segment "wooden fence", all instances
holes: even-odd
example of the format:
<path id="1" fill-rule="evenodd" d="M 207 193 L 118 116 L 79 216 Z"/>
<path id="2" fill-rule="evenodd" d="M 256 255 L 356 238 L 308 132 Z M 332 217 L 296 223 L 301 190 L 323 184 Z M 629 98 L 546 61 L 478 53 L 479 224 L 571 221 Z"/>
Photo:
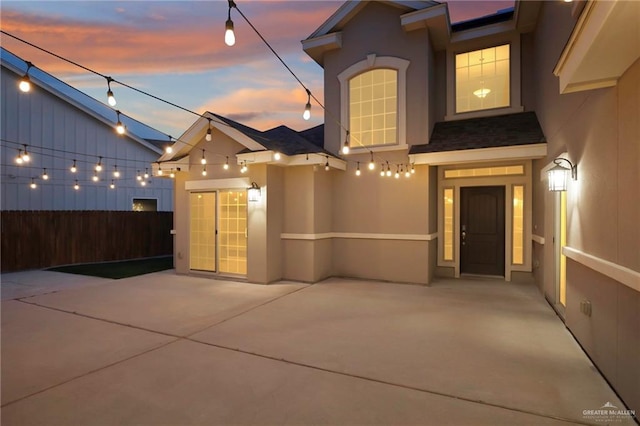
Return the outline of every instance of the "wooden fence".
<path id="1" fill-rule="evenodd" d="M 173 236 L 169 233 L 173 226 L 173 212 L 90 211 L 2 211 L 0 215 L 1 227 L 1 271 L 6 272 L 30 269 L 36 269 L 69 264 L 119 260 L 169 255 L 173 254 Z"/>

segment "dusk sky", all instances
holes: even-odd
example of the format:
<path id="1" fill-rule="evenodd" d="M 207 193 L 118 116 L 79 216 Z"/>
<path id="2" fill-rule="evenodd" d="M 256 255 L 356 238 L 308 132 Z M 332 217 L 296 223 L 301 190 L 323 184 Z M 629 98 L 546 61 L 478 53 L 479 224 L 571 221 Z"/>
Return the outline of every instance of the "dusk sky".
<path id="1" fill-rule="evenodd" d="M 301 119 L 307 94 L 236 11 L 232 11 L 236 37 L 235 47 L 224 45 L 223 37 L 228 8 L 228 1 L 1 1 L 2 30 L 115 79 L 199 113 L 209 110 L 264 131 L 282 123 L 298 131 L 322 123 L 322 109 L 313 103 L 311 121 Z M 290 1 L 236 0 L 237 5 L 317 98 L 323 100 L 322 69 L 304 53 L 300 44 L 342 5 L 343 1 Z M 115 84 L 111 86 L 117 99 L 117 109 L 163 132 L 178 138 L 198 117 Z M 2 46 L 23 59 L 105 103 L 107 87 L 106 80 L 2 34 Z M 513 1 L 448 1 L 452 23 L 492 13 L 513 5 Z"/>

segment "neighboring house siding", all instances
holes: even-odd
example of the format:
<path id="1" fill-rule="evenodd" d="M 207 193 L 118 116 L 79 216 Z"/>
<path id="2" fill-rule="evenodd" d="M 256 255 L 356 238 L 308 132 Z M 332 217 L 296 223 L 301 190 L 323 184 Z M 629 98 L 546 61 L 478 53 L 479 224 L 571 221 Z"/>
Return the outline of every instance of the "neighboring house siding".
<path id="1" fill-rule="evenodd" d="M 135 178 L 137 170 L 151 169 L 151 164 L 159 154 L 128 137 L 117 136 L 113 128 L 33 83 L 31 92 L 22 94 L 17 87 L 20 76 L 2 66 L 1 90 L 2 94 L 1 111 L 2 163 L 1 193 L 2 210 L 131 210 L 133 198 L 156 198 L 158 210 L 173 211 L 172 182 L 154 179 L 143 189 Z M 13 163 L 20 147 L 15 142 L 27 145 L 32 159 L 29 165 L 18 166 Z M 104 167 L 98 183 L 92 182 L 93 166 L 98 160 L 101 155 Z M 116 189 L 109 189 L 115 164 L 124 175 L 119 179 L 115 179 Z M 77 160 L 78 172 L 74 175 L 69 170 L 74 158 Z M 40 177 L 45 167 L 50 179 L 44 182 Z M 30 189 L 31 178 L 36 178 L 37 189 Z M 72 188 L 77 178 L 82 188 L 76 191 Z"/>

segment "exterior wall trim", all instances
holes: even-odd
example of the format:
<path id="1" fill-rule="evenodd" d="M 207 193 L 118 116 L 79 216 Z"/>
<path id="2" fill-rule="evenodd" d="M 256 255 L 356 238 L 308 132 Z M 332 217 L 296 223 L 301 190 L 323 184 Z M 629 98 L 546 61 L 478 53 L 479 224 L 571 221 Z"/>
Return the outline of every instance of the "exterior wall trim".
<path id="1" fill-rule="evenodd" d="M 194 190 L 213 190 L 218 189 L 247 188 L 251 186 L 250 178 L 228 178 L 226 179 L 213 179 L 189 181 L 185 181 L 185 190 L 189 191 Z"/>
<path id="2" fill-rule="evenodd" d="M 561 250 L 565 256 L 598 272 L 636 291 L 640 292 L 640 272 L 635 271 L 625 267 L 570 247 L 566 246 Z"/>
<path id="3" fill-rule="evenodd" d="M 411 163 L 419 164 L 440 165 L 494 161 L 515 160 L 543 158 L 547 155 L 547 143 L 521 145 L 504 147 L 484 148 L 464 150 L 411 154 L 409 157 Z"/>
<path id="4" fill-rule="evenodd" d="M 341 238 L 344 239 L 364 239 L 387 240 L 416 241 L 431 241 L 437 239 L 438 233 L 426 234 L 393 234 L 371 233 L 358 233 L 336 232 L 330 232 L 326 233 L 281 233 L 281 239 L 290 240 L 302 240 L 313 241 L 325 239 Z"/>

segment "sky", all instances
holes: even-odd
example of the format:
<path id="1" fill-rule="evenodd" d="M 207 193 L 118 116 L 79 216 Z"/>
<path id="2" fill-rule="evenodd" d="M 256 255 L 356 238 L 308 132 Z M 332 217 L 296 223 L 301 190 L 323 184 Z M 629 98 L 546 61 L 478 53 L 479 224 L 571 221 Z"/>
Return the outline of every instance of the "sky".
<path id="1" fill-rule="evenodd" d="M 228 2 L 219 0 L 148 1 L 22 1 L 2 0 L 0 14 L 2 30 L 79 64 L 197 113 L 214 112 L 260 130 L 265 130 L 284 124 L 295 130 L 304 130 L 323 122 L 321 107 L 312 104 L 312 118 L 306 122 L 302 117 L 307 98 L 306 92 L 236 11 L 232 10 L 231 17 L 235 24 L 236 44 L 232 47 L 224 45 L 224 27 L 228 12 Z M 343 1 L 325 0 L 236 0 L 237 6 L 316 97 L 323 102 L 323 69 L 304 53 L 301 43 L 342 5 Z M 167 134 L 179 137 L 199 117 L 116 84 L 111 84 L 120 111 Z M 25 60 L 106 104 L 107 83 L 105 79 L 38 50 L 3 34 L 0 41 L 3 47 Z M 490 14 L 513 5 L 513 0 L 484 1 L 478 0 L 453 0 L 448 2 L 452 23 Z"/>

